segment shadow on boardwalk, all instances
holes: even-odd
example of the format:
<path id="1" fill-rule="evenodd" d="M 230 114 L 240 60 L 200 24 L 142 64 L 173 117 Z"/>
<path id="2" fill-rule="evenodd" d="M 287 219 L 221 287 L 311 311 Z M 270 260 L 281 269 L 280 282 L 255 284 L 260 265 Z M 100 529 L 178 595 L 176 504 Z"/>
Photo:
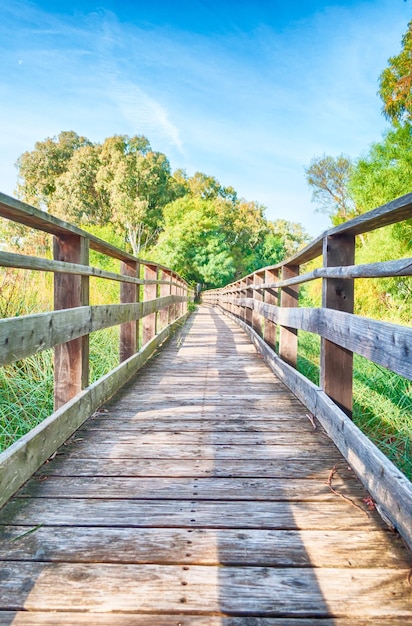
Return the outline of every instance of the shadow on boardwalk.
<path id="1" fill-rule="evenodd" d="M 361 505 L 364 494 L 332 443 L 318 428 L 314 431 L 304 408 L 268 370 L 242 331 L 215 310 L 202 306 L 188 324 L 116 398 L 92 418 L 38 473 L 1 512 L 0 625 L 87 624 L 122 626 L 241 626 L 338 626 L 406 623 L 412 616 L 408 575 L 411 559 L 399 540 L 389 535 L 373 511 L 368 515 L 331 492 L 326 482 L 332 467 L 338 464 L 334 487 Z"/>

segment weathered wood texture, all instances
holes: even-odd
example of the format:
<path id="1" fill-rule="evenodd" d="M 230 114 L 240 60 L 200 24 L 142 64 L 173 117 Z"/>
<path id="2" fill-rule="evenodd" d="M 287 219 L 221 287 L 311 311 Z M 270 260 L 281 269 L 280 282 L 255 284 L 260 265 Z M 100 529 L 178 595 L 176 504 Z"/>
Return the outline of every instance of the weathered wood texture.
<path id="1" fill-rule="evenodd" d="M 293 308 L 283 309 L 271 304 L 256 302 L 251 298 L 232 298 L 223 297 L 221 301 L 215 303 L 221 305 L 224 309 L 229 310 L 228 302 L 235 301 L 239 307 L 256 308 L 263 317 L 275 323 L 301 330 L 316 333 L 344 348 L 360 355 L 409 379 L 412 379 L 412 329 L 408 327 L 363 317 L 336 310 L 317 308 Z"/>
<path id="2" fill-rule="evenodd" d="M 185 321 L 184 317 L 166 328 L 140 350 L 109 373 L 91 385 L 21 438 L 0 454 L 0 507 L 4 504 L 10 497 L 36 470 L 43 463 L 56 452 L 57 448 L 80 427 L 83 422 L 106 401 L 143 366 L 161 344 Z"/>
<path id="3" fill-rule="evenodd" d="M 89 373 L 89 336 L 80 336 L 64 343 L 57 344 L 54 351 L 54 405 L 55 411 L 75 396 L 88 385 Z M 54 310 L 76 308 L 89 305 L 89 277 L 70 274 L 54 274 Z M 87 265 L 89 256 L 89 243 L 87 239 L 74 235 L 61 237 L 55 236 L 53 242 L 54 258 L 59 261 L 65 261 Z M 48 333 L 51 334 L 49 326 Z M 41 341 L 45 341 L 43 337 Z"/>
<path id="4" fill-rule="evenodd" d="M 139 328 L 137 320 L 124 323 L 120 327 L 120 345 L 119 349 L 120 361 L 121 363 L 133 355 L 137 351 L 138 347 Z M 139 298 L 140 291 L 135 284 L 129 283 L 121 283 L 120 290 L 120 295 L 121 303 L 135 303 Z M 121 262 L 121 273 L 128 276 L 135 278 L 139 275 L 140 269 L 140 265 L 135 261 Z"/>
<path id="5" fill-rule="evenodd" d="M 318 419 L 371 494 L 382 515 L 401 533 L 412 550 L 412 487 L 410 482 L 393 464 L 351 421 L 322 390 L 278 357 L 253 330 L 236 318 L 237 323 L 248 333 L 256 347 L 274 373 L 279 377 Z"/>
<path id="6" fill-rule="evenodd" d="M 119 324 L 141 319 L 182 300 L 185 296 L 172 295 L 145 302 L 90 306 L 85 306 L 69 309 L 0 320 L 0 345 L 2 349 L 0 356 L 0 365 L 10 363 L 67 341 Z"/>
<path id="7" fill-rule="evenodd" d="M 352 416 L 353 380 L 353 353 L 345 348 L 323 337 L 321 337 L 321 346 L 320 386 L 325 392 L 348 416 Z M 327 278 L 323 280 L 322 305 L 325 309 L 332 309 L 352 314 L 354 310 L 354 281 L 337 278 Z M 324 239 L 323 253 L 324 267 L 348 266 L 354 263 L 355 253 L 355 237 L 351 235 L 339 235 L 341 236 L 328 237 Z"/>
<path id="8" fill-rule="evenodd" d="M 390 626 L 412 620 L 411 588 L 408 577 L 412 564 L 411 555 L 399 537 L 389 533 L 375 510 L 366 510 L 366 492 L 316 419 L 313 424 L 306 409 L 267 368 L 243 332 L 232 321 L 204 306 L 187 326 L 111 402 L 101 409 L 49 460 L 0 513 L 0 626 L 22 625 L 173 626 L 316 626 Z"/>

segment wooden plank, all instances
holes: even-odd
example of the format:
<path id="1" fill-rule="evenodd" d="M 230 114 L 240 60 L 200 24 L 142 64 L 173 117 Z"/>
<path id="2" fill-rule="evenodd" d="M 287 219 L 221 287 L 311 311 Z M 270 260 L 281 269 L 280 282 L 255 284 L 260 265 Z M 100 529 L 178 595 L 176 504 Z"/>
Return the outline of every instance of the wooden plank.
<path id="1" fill-rule="evenodd" d="M 125 282 L 138 285 L 143 284 L 144 280 L 107 271 L 91 266 L 48 259 L 21 254 L 0 251 L 0 266 L 57 273 L 73 274 L 107 279 L 119 282 Z"/>
<path id="2" fill-rule="evenodd" d="M 49 476 L 57 475 L 62 476 L 137 476 L 202 477 L 208 476 L 225 477 L 277 478 L 286 479 L 290 477 L 327 480 L 331 470 L 342 458 L 337 450 L 334 458 L 324 459 L 309 457 L 305 459 L 282 459 L 278 460 L 244 459 L 184 459 L 140 458 L 136 459 L 114 458 L 72 458 L 65 455 L 59 455 L 50 460 L 38 470 L 38 475 Z M 339 475 L 347 476 L 351 471 L 339 464 Z"/>
<path id="3" fill-rule="evenodd" d="M 106 614 L 89 612 L 83 613 L 60 612 L 56 611 L 52 613 L 19 611 L 9 612 L 0 612 L 0 626 L 49 626 L 80 626 L 93 624 L 93 626 L 247 626 L 248 623 L 254 626 L 319 626 L 319 618 L 265 618 L 259 617 L 259 622 L 251 622 L 252 618 L 211 616 L 203 617 L 198 615 L 175 613 L 171 614 L 155 615 L 131 613 L 114 613 Z M 367 618 L 341 618 L 322 619 L 321 626 L 399 626 L 398 618 Z M 247 618 L 249 622 L 245 622 Z"/>
<path id="4" fill-rule="evenodd" d="M 194 432 L 187 432 L 171 431 L 166 433 L 162 431 L 150 432 L 116 431 L 113 435 L 109 432 L 96 430 L 92 432 L 77 431 L 74 443 L 79 444 L 83 448 L 88 445 L 112 445 L 121 446 L 125 445 L 142 447 L 147 445 L 152 446 L 166 447 L 170 450 L 175 446 L 244 446 L 250 448 L 254 446 L 293 446 L 296 442 L 296 432 L 280 432 L 273 434 L 269 432 L 262 433 L 226 432 L 203 431 L 198 433 Z M 329 437 L 323 431 L 313 430 L 302 431 L 298 437 L 303 448 L 308 445 L 314 445 L 318 447 L 333 450 L 334 446 Z"/>
<path id="5" fill-rule="evenodd" d="M 261 286 L 263 290 L 274 289 L 296 284 L 302 284 L 320 278 L 337 278 L 341 279 L 366 278 L 376 278 L 402 276 L 412 276 L 412 258 L 403 258 L 398 260 L 380 262 L 339 267 L 328 267 L 316 268 L 312 271 L 301 275 L 297 277 L 282 281 L 276 281 L 270 278 Z"/>
<path id="6" fill-rule="evenodd" d="M 347 530 L 364 529 L 366 524 L 370 529 L 381 529 L 385 526 L 375 511 L 371 511 L 368 518 L 364 512 L 337 497 L 335 502 L 294 502 L 290 503 L 259 501 L 255 502 L 245 501 L 219 502 L 218 507 L 214 501 L 199 501 L 194 497 L 193 501 L 177 500 L 159 500 L 107 499 L 101 500 L 82 498 L 54 498 L 50 500 L 46 498 L 15 498 L 6 504 L 0 515 L 0 525 L 20 525 L 32 528 L 40 523 L 44 526 L 67 526 L 68 520 L 76 520 L 76 525 L 88 527 L 146 527 L 223 528 L 276 529 L 291 530 L 295 529 L 320 530 Z"/>
<path id="7" fill-rule="evenodd" d="M 310 243 L 304 248 L 285 261 L 288 263 L 295 263 L 302 264 L 312 260 L 322 254 L 323 237 L 341 234 L 347 234 L 353 236 L 369 232 L 375 229 L 412 218 L 412 194 L 409 193 L 377 208 L 354 218 L 325 232 Z M 282 264 L 271 267 L 275 268 L 279 268 Z"/>
<path id="8" fill-rule="evenodd" d="M 343 312 L 318 308 L 309 309 L 305 308 L 281 310 L 277 307 L 263 303 L 257 303 L 258 310 L 266 318 L 278 323 L 294 328 L 316 333 L 344 348 L 360 355 L 409 379 L 411 379 L 412 329 L 404 326 L 363 317 Z"/>
<path id="9" fill-rule="evenodd" d="M 49 498 L 130 499 L 145 499 L 149 500 L 166 499 L 193 500 L 194 497 L 203 501 L 209 500 L 242 501 L 260 501 L 295 502 L 310 501 L 335 502 L 336 494 L 332 493 L 326 481 L 291 478 L 287 479 L 249 478 L 210 478 L 126 477 L 67 477 L 50 476 L 45 480 L 44 475 L 37 477 L 19 491 L 17 497 Z M 368 496 L 364 488 L 353 478 L 343 480 L 336 476 L 332 485 L 343 495 L 351 498 L 358 503 Z"/>
<path id="10" fill-rule="evenodd" d="M 4 569 L 0 587 L 3 602 L 12 609 L 39 610 L 93 611 L 108 612 L 135 611 L 156 612 L 185 611 L 203 614 L 223 612 L 227 614 L 269 616 L 339 616 L 372 617 L 395 616 L 403 620 L 412 619 L 412 607 L 410 589 L 407 578 L 409 570 L 367 569 L 339 569 L 281 568 L 192 566 L 95 564 L 33 563 L 9 562 Z M 87 594 L 83 591 L 87 582 Z"/>
<path id="11" fill-rule="evenodd" d="M 333 445 L 318 447 L 316 443 L 307 445 L 303 448 L 298 448 L 295 443 L 288 445 L 217 445 L 175 444 L 171 447 L 162 447 L 160 450 L 157 444 L 144 444 L 140 445 L 123 443 L 118 445 L 114 443 L 100 444 L 85 444 L 81 441 L 73 441 L 73 445 L 67 444 L 65 451 L 72 459 L 84 457 L 87 450 L 88 458 L 93 458 L 97 456 L 101 458 L 124 459 L 135 459 L 142 458 L 161 459 L 214 459 L 218 461 L 225 459 L 236 459 L 240 456 L 245 459 L 256 459 L 272 461 L 277 461 L 291 459 L 297 460 L 313 458 L 314 455 L 319 458 L 330 462 L 337 457 Z"/>
<path id="12" fill-rule="evenodd" d="M 259 290 L 259 286 L 264 282 L 264 271 L 262 272 L 255 272 L 253 279 L 254 283 L 253 284 L 254 289 L 253 292 L 253 298 L 258 301 L 263 301 L 263 291 Z M 263 328 L 262 319 L 255 308 L 252 313 L 252 325 L 255 331 L 261 336 L 263 336 Z"/>
<path id="13" fill-rule="evenodd" d="M 320 626 L 319 618 L 270 618 L 258 617 L 259 621 L 250 622 L 254 618 L 213 616 L 204 617 L 187 613 L 183 615 L 179 613 L 157 615 L 130 613 L 114 613 L 106 614 L 90 612 L 84 613 L 59 612 L 55 611 L 51 614 L 43 612 L 24 611 L 8 612 L 0 612 L 0 626 L 49 626 L 80 626 L 93 624 L 93 626 L 245 626 L 249 624 L 255 626 Z M 399 626 L 399 618 L 374 618 L 340 618 L 322 619 L 321 626 Z"/>
<path id="14" fill-rule="evenodd" d="M 320 372 L 320 387 L 350 418 L 352 415 L 353 361 L 353 353 L 322 336 L 321 341 Z M 323 280 L 322 297 L 322 307 L 342 311 L 353 315 L 354 305 L 354 280 L 336 278 L 328 278 Z M 323 251 L 324 267 L 350 265 L 354 263 L 355 253 L 355 237 L 348 235 L 325 237 Z"/>
<path id="15" fill-rule="evenodd" d="M 159 294 L 161 298 L 171 295 L 171 286 L 172 276 L 170 272 L 166 272 L 165 270 L 161 270 L 160 275 L 163 283 L 160 287 L 160 292 Z M 169 322 L 169 317 L 171 321 L 171 319 L 169 306 L 165 306 L 160 310 L 159 315 L 159 328 L 162 329 L 167 326 Z"/>
<path id="16" fill-rule="evenodd" d="M 138 353 L 121 364 L 114 370 L 91 385 L 79 394 L 71 401 L 59 409 L 11 446 L 0 455 L 0 506 L 6 502 L 11 496 L 57 449 L 92 413 L 106 401 L 151 357 L 154 352 L 174 331 L 185 319 L 181 319 L 164 330 Z"/>
<path id="17" fill-rule="evenodd" d="M 276 345 L 277 335 L 276 324 L 268 319 L 264 319 L 264 339 L 266 343 L 276 351 Z M 264 302 L 270 305 L 278 305 L 278 291 L 274 289 L 270 288 L 264 290 Z M 264 279 L 265 283 L 272 282 L 277 279 L 277 272 L 270 270 L 266 270 Z"/>
<path id="18" fill-rule="evenodd" d="M 412 550 L 412 528 L 410 522 L 412 518 L 412 487 L 410 482 L 393 464 L 352 422 L 333 402 L 323 391 L 281 360 L 263 341 L 259 336 L 239 321 L 235 320 L 249 335 L 271 369 L 309 409 L 319 420 L 373 498 L 381 513 L 400 533 L 408 545 Z"/>
<path id="19" fill-rule="evenodd" d="M 412 566 L 412 556 L 401 540 L 383 531 L 376 530 L 334 531 L 302 530 L 298 531 L 280 530 L 239 530 L 147 528 L 126 528 L 40 527 L 28 534 L 26 526 L 6 526 L 0 528 L 0 560 L 5 561 L 34 561 L 86 563 L 128 563 L 137 564 L 152 563 L 155 556 L 157 564 L 240 565 L 248 566 L 255 565 L 271 567 L 407 568 Z"/>
<path id="20" fill-rule="evenodd" d="M 83 237 L 89 240 L 90 248 L 108 256 L 124 261 L 130 260 L 134 261 L 138 260 L 134 256 L 81 229 L 74 225 L 66 222 L 17 199 L 0 192 L 0 216 L 39 230 L 58 236 L 68 236 L 75 235 Z M 163 269 L 169 269 L 164 266 L 159 264 L 158 266 Z M 140 259 L 141 263 L 145 263 L 144 259 Z"/>
<path id="21" fill-rule="evenodd" d="M 164 415 L 156 419 L 150 420 L 141 418 L 138 412 L 131 417 L 127 417 L 123 414 L 109 416 L 103 414 L 99 417 L 94 417 L 87 421 L 81 432 L 95 430 L 114 433 L 118 431 L 127 431 L 143 433 L 162 432 L 167 433 L 174 432 L 178 433 L 185 432 L 200 433 L 204 432 L 223 433 L 271 433 L 288 432 L 299 433 L 314 430 L 307 417 L 297 416 L 295 420 L 286 419 L 286 411 L 282 415 L 283 419 L 276 420 L 264 417 L 255 419 L 253 424 L 247 418 L 221 419 L 182 419 L 178 416 L 174 419 L 165 419 Z M 192 418 L 197 418 L 194 412 Z"/>

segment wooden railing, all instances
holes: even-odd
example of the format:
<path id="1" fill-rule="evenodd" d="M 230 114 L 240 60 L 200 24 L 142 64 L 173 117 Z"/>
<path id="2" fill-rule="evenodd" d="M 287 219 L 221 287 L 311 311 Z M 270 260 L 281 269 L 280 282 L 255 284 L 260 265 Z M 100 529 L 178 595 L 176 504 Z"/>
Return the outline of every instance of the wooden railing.
<path id="1" fill-rule="evenodd" d="M 319 420 L 368 489 L 381 513 L 397 528 L 412 548 L 412 494 L 411 483 L 362 433 L 350 419 L 352 411 L 353 353 L 358 354 L 408 379 L 412 379 L 412 328 L 362 317 L 354 314 L 354 280 L 358 278 L 371 278 L 412 275 L 412 258 L 406 258 L 355 266 L 355 237 L 384 226 L 412 218 L 412 193 L 392 202 L 325 232 L 305 248 L 280 264 L 261 269 L 223 288 L 204 292 L 203 301 L 219 307 L 246 330 L 272 369 Z M 321 337 L 320 386 L 316 386 L 296 370 L 299 330 L 315 333 Z M 299 284 L 322 278 L 322 308 L 299 308 Z M 300 274 L 300 266 L 323 255 L 323 266 L 308 273 Z"/>
<path id="2" fill-rule="evenodd" d="M 193 291 L 184 280 L 171 270 L 159 264 L 141 260 L 72 225 L 10 197 L 0 193 L 0 216 L 27 226 L 53 235 L 53 260 L 0 251 L 0 266 L 54 273 L 54 311 L 0 320 L 0 367 L 50 348 L 54 348 L 54 396 L 55 412 L 0 455 L 0 507 L 29 477 L 83 422 L 130 378 L 186 318 L 188 301 L 193 300 Z M 89 339 L 90 333 L 120 324 L 119 366 L 96 382 L 89 384 Z M 89 306 L 89 277 L 96 277 L 120 283 L 120 303 Z M 120 261 L 120 273 L 109 272 L 89 265 L 89 248 Z"/>

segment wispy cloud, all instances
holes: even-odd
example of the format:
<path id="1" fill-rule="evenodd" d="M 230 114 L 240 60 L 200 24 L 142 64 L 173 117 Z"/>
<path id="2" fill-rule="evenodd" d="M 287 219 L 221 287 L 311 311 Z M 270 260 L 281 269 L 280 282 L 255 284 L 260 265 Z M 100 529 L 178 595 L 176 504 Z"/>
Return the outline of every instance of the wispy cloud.
<path id="1" fill-rule="evenodd" d="M 264 2 L 240 2 L 236 11 L 231 3 L 192 2 L 192 13 L 179 13 L 177 8 L 155 13 L 159 2 L 120 6 L 118 15 L 103 8 L 89 12 L 79 6 L 71 16 L 69 3 L 64 17 L 37 4 L 19 0 L 0 8 L 0 89 L 1 105 L 0 188 L 9 193 L 14 189 L 16 174 L 13 164 L 21 152 L 32 148 L 34 142 L 71 128 L 97 142 L 113 134 L 146 134 L 155 149 L 167 153 L 173 166 L 186 168 L 189 173 L 201 169 L 236 187 L 241 195 L 268 204 L 268 217 L 281 216 L 305 223 L 311 230 L 314 224 L 314 209 L 304 177 L 304 168 L 315 155 L 346 153 L 355 158 L 371 142 L 379 139 L 384 124 L 377 95 L 377 79 L 389 56 L 397 52 L 411 9 L 401 0 L 347 0 L 290 5 Z M 200 12 L 194 29 L 190 25 L 194 10 Z M 318 231 L 322 219 L 326 228 L 326 218 L 315 216 Z"/>

